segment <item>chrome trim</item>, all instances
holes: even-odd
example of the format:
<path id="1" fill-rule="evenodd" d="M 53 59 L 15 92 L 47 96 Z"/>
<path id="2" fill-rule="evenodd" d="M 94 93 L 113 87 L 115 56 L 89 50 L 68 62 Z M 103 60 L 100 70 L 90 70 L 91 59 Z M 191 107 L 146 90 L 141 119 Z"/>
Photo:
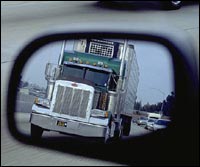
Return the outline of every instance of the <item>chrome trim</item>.
<path id="1" fill-rule="evenodd" d="M 83 122 L 75 121 L 67 119 L 55 117 L 48 115 L 41 114 L 31 113 L 31 117 L 30 122 L 35 125 L 39 126 L 47 130 L 60 132 L 70 134 L 82 136 L 87 137 L 104 137 L 106 132 L 106 126 L 95 125 L 93 124 Z M 56 124 L 58 120 L 60 121 L 67 122 L 68 127 L 63 127 L 56 125 Z"/>

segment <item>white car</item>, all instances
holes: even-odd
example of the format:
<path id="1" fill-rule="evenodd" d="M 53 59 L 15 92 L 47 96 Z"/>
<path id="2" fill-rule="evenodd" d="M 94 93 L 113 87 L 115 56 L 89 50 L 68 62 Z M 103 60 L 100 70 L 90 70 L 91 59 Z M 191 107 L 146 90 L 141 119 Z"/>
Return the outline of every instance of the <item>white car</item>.
<path id="1" fill-rule="evenodd" d="M 168 126 L 171 121 L 166 119 L 158 119 L 153 125 L 153 130 L 155 131 L 159 129 L 164 129 Z"/>
<path id="2" fill-rule="evenodd" d="M 139 118 L 136 122 L 138 125 L 146 125 L 146 124 L 148 120 L 148 118 L 147 117 L 143 117 L 143 116 Z"/>
<path id="3" fill-rule="evenodd" d="M 149 118 L 146 124 L 145 129 L 151 130 L 155 130 L 153 129 L 153 125 L 157 120 L 158 119 L 154 119 L 150 118 L 150 120 Z"/>

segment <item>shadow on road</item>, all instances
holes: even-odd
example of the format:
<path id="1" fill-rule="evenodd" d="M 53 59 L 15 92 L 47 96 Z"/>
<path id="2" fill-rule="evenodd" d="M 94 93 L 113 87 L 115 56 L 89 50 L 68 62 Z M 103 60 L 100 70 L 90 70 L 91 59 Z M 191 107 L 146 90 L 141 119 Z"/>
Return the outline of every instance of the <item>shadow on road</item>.
<path id="1" fill-rule="evenodd" d="M 95 158 L 118 163 L 132 165 L 142 165 L 151 163 L 152 164 L 161 164 L 161 161 L 163 161 L 163 155 L 157 155 L 157 159 L 154 159 L 154 154 L 148 154 L 153 150 L 154 146 L 154 145 L 150 136 L 149 141 L 144 140 L 144 138 L 139 137 L 135 137 L 134 140 L 131 138 L 125 139 L 108 144 L 105 144 L 99 140 L 87 138 L 69 137 L 45 137 L 39 142 L 34 144 L 39 144 L 39 146 L 46 148 L 48 148 L 66 153 L 75 154 L 75 155 L 84 156 L 92 158 Z M 156 142 L 161 147 L 159 148 L 165 147 L 154 137 L 154 143 Z M 146 148 L 145 155 L 143 149 L 140 149 L 142 145 L 142 148 Z"/>
<path id="2" fill-rule="evenodd" d="M 99 1 L 95 3 L 94 2 L 93 6 L 98 8 L 105 9 L 115 10 L 126 11 L 150 11 L 154 10 L 161 11 L 165 9 L 164 4 L 163 5 L 162 1 L 130 1 L 122 2 L 106 1 Z M 189 2 L 183 1 L 185 2 L 181 5 L 184 6 L 189 6 L 195 4 L 199 4 L 199 2 L 198 1 L 194 2 Z"/>
<path id="3" fill-rule="evenodd" d="M 146 10 L 144 11 L 149 10 L 161 10 L 161 5 L 160 3 L 148 2 L 149 1 L 143 2 L 138 2 L 140 1 L 132 2 L 118 2 L 100 1 L 102 2 L 98 2 L 93 6 L 98 7 L 106 9 L 116 10 L 127 11 L 139 11 Z"/>

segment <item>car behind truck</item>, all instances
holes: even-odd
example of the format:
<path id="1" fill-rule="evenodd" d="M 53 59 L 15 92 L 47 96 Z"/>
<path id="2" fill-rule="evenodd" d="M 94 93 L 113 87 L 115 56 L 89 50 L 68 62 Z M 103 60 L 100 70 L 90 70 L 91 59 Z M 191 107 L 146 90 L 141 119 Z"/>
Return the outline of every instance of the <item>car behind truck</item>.
<path id="1" fill-rule="evenodd" d="M 132 115 L 139 79 L 139 70 L 133 43 L 131 45 L 127 40 L 121 41 L 117 41 L 101 39 L 82 39 L 74 41 L 73 50 L 69 51 L 65 49 L 67 43 L 65 40 L 63 43 L 59 59 L 57 64 L 46 63 L 45 77 L 47 81 L 47 89 L 46 98 L 36 98 L 32 107 L 32 111 L 30 120 L 31 126 L 31 135 L 33 139 L 40 139 L 44 130 L 51 131 L 55 131 L 63 133 L 77 135 L 87 137 L 102 137 L 106 143 L 114 139 L 118 139 L 124 135 L 128 136 L 130 132 Z"/>

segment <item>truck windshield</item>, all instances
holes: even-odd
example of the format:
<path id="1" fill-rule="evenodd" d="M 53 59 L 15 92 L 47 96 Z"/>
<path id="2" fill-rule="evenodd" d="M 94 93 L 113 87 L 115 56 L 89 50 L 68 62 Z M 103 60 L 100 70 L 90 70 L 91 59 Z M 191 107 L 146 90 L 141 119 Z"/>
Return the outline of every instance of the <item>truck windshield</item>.
<path id="1" fill-rule="evenodd" d="M 75 67 L 71 66 L 64 66 L 62 74 L 62 77 L 74 77 L 83 79 L 84 77 L 84 69 L 76 66 Z"/>
<path id="2" fill-rule="evenodd" d="M 90 81 L 94 83 L 95 85 L 100 86 L 105 86 L 103 87 L 107 86 L 107 83 L 109 79 L 109 73 L 103 72 L 104 71 L 99 71 L 95 70 L 87 69 L 85 76 L 85 79 Z"/>
<path id="3" fill-rule="evenodd" d="M 106 87 L 110 76 L 110 73 L 108 72 L 100 71 L 93 69 L 85 67 L 71 66 L 66 66 L 66 64 L 63 68 L 63 73 L 62 71 L 61 78 L 64 79 L 69 79 L 76 78 L 75 80 L 77 81 L 78 78 L 79 82 L 81 80 L 89 81 L 93 83 L 94 85 L 99 86 Z"/>

